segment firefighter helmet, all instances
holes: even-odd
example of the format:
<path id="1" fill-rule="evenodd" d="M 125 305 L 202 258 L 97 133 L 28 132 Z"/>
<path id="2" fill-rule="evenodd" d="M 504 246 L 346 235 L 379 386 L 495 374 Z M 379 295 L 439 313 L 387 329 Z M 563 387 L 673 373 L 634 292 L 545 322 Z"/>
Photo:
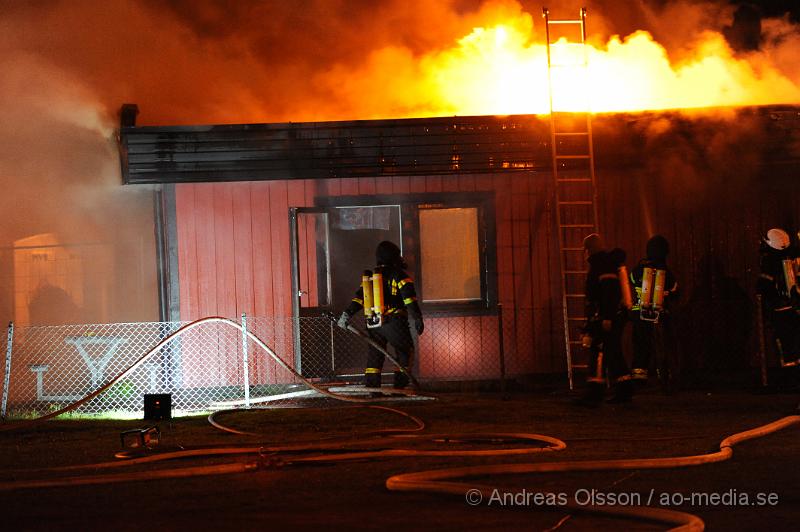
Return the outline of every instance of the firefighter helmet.
<path id="1" fill-rule="evenodd" d="M 646 254 L 648 259 L 655 260 L 665 261 L 669 252 L 669 244 L 666 238 L 661 235 L 655 235 L 649 239 L 646 245 Z"/>
<path id="2" fill-rule="evenodd" d="M 600 251 L 602 251 L 604 246 L 602 238 L 598 233 L 592 233 L 585 237 L 583 241 L 583 246 L 590 256 Z"/>
<path id="3" fill-rule="evenodd" d="M 402 258 L 400 249 L 393 243 L 389 241 L 381 241 L 376 249 L 376 261 L 378 265 L 389 266 L 396 266 L 403 267 L 404 262 Z"/>
<path id="4" fill-rule="evenodd" d="M 767 233 L 767 235 L 764 241 L 769 247 L 777 250 L 781 250 L 785 249 L 789 246 L 790 240 L 788 233 L 782 229 L 776 228 L 772 228 Z"/>

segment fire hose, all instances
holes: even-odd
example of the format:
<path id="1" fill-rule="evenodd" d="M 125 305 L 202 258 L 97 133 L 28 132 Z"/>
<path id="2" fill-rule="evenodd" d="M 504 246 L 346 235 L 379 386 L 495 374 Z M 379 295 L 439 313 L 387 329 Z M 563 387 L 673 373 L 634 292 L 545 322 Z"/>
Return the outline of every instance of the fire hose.
<path id="1" fill-rule="evenodd" d="M 764 436 L 800 423 L 800 416 L 794 415 L 785 417 L 763 426 L 729 436 L 720 443 L 719 451 L 708 454 L 661 458 L 610 460 L 575 461 L 533 464 L 504 464 L 443 469 L 396 475 L 386 481 L 387 489 L 394 491 L 419 491 L 459 495 L 463 497 L 470 490 L 478 489 L 482 498 L 492 491 L 491 487 L 447 481 L 452 479 L 494 475 L 533 473 L 671 468 L 688 467 L 725 461 L 733 456 L 733 446 L 744 441 Z M 675 530 L 704 530 L 703 521 L 691 514 L 650 507 L 588 507 L 572 503 L 562 507 L 576 511 L 638 517 L 679 525 Z"/>
<path id="2" fill-rule="evenodd" d="M 419 383 L 414 376 L 389 353 L 384 346 L 381 345 L 365 333 L 351 324 L 348 324 L 346 329 L 363 340 L 369 345 L 376 349 L 381 353 L 397 368 L 409 377 L 410 381 L 415 389 L 420 389 Z M 323 316 L 336 323 L 337 319 L 331 312 L 323 312 Z"/>
<path id="3" fill-rule="evenodd" d="M 362 450 L 349 448 L 342 441 L 314 442 L 272 447 L 260 446 L 194 449 L 134 458 L 122 461 L 52 468 L 43 471 L 113 468 L 187 457 L 244 454 L 257 454 L 261 459 L 251 462 L 105 475 L 93 475 L 44 480 L 0 482 L 0 492 L 17 489 L 116 483 L 132 481 L 252 472 L 283 466 L 306 463 L 327 463 L 358 459 L 418 456 L 486 456 L 531 454 L 548 451 L 558 451 L 567 448 L 563 441 L 545 435 L 512 433 L 434 435 L 395 434 L 406 441 L 411 439 L 444 442 L 469 441 L 535 441 L 547 443 L 546 447 L 522 447 L 507 449 L 450 451 L 403 449 Z M 390 491 L 420 491 L 464 496 L 469 490 L 479 490 L 483 497 L 491 491 L 490 487 L 451 481 L 452 479 L 494 475 L 533 473 L 672 468 L 695 466 L 725 461 L 733 456 L 733 446 L 745 441 L 765 436 L 800 423 L 800 416 L 788 416 L 771 423 L 726 437 L 719 445 L 719 451 L 706 454 L 663 458 L 575 461 L 547 463 L 522 463 L 459 467 L 394 475 L 385 482 Z M 673 530 L 703 530 L 704 524 L 699 517 L 683 512 L 653 507 L 609 507 L 587 506 L 570 503 L 557 508 L 586 513 L 595 513 L 655 521 L 679 526 Z M 386 438 L 374 438 L 357 442 L 361 447 L 386 444 Z M 398 430 L 412 432 L 422 430 L 421 421 L 411 416 L 417 428 Z M 313 456 L 291 456 L 317 451 L 327 452 Z"/>
<path id="4" fill-rule="evenodd" d="M 518 447 L 507 449 L 475 450 L 353 449 L 341 441 L 319 441 L 283 446 L 256 446 L 192 449 L 141 457 L 122 454 L 128 460 L 27 471 L 42 472 L 114 468 L 187 457 L 253 454 L 260 456 L 256 461 L 104 475 L 85 475 L 53 479 L 12 481 L 0 482 L 0 491 L 123 482 L 171 478 L 179 478 L 249 472 L 302 463 L 322 463 L 371 458 L 422 456 L 488 456 L 529 454 L 566 449 L 566 444 L 559 439 L 539 434 L 507 433 L 436 435 L 401 434 L 420 431 L 424 425 L 419 419 L 403 413 L 417 424 L 414 429 L 389 429 L 391 440 L 425 441 L 441 443 L 503 441 L 545 442 L 545 447 Z M 733 455 L 733 446 L 744 441 L 765 436 L 800 423 L 800 417 L 795 414 L 747 431 L 732 434 L 721 441 L 718 451 L 706 454 L 663 458 L 500 464 L 451 468 L 394 475 L 385 481 L 389 491 L 420 491 L 464 496 L 469 490 L 478 489 L 483 496 L 492 489 L 487 486 L 477 486 L 452 480 L 479 476 L 560 472 L 676 468 L 702 465 L 729 460 Z M 586 513 L 597 513 L 655 521 L 680 526 L 674 530 L 702 530 L 704 525 L 701 519 L 691 514 L 659 508 L 643 507 L 608 507 L 586 506 L 570 503 L 565 508 Z M 226 323 L 242 330 L 239 324 L 225 318 L 209 317 L 187 324 L 163 340 L 139 359 L 136 363 L 102 388 L 66 408 L 26 423 L 11 425 L 0 429 L 16 428 L 55 417 L 90 400 L 128 374 L 174 337 L 204 323 L 214 321 Z M 248 336 L 282 366 L 308 385 L 325 395 L 351 402 L 366 402 L 370 401 L 334 394 L 314 385 L 295 372 L 258 338 L 248 332 Z M 380 437 L 357 442 L 362 447 L 373 445 L 386 447 L 387 437 Z M 311 456 L 302 455 L 321 451 L 325 453 Z M 227 431 L 242 434 L 253 434 L 234 430 Z M 222 424 L 212 423 L 220 429 Z"/>
<path id="5" fill-rule="evenodd" d="M 91 393 L 65 407 L 40 417 L 22 422 L 0 425 L 0 432 L 17 429 L 54 418 L 71 411 L 90 401 L 104 392 L 137 369 L 150 357 L 171 341 L 194 328 L 206 323 L 217 322 L 229 325 L 239 330 L 269 355 L 276 363 L 310 388 L 323 395 L 346 402 L 359 403 L 369 403 L 373 399 L 354 397 L 335 393 L 313 383 L 302 376 L 285 362 L 259 338 L 251 332 L 246 330 L 238 323 L 223 317 L 206 317 L 194 321 L 183 326 L 163 339 L 138 359 L 129 367 L 107 383 Z M 389 357 L 396 365 L 398 364 L 393 358 Z"/>
<path id="6" fill-rule="evenodd" d="M 490 434 L 430 435 L 403 434 L 391 436 L 406 440 L 445 442 L 511 441 L 544 442 L 546 447 L 521 447 L 506 449 L 449 451 L 404 449 L 351 449 L 342 441 L 314 442 L 272 447 L 258 446 L 192 449 L 133 458 L 127 460 L 38 470 L 42 472 L 88 469 L 96 470 L 135 465 L 186 457 L 255 454 L 259 456 L 259 460 L 249 462 L 103 475 L 88 475 L 55 479 L 0 482 L 0 491 L 82 485 L 87 485 L 250 472 L 303 463 L 328 463 L 369 458 L 393 458 L 415 456 L 486 456 L 530 454 L 566 449 L 563 441 L 545 435 L 516 433 L 488 433 Z M 719 451 L 708 454 L 661 458 L 502 464 L 451 468 L 394 475 L 385 482 L 390 491 L 418 491 L 465 496 L 468 491 L 478 489 L 482 497 L 491 491 L 490 487 L 451 481 L 453 479 L 492 475 L 557 472 L 675 468 L 701 465 L 725 461 L 733 456 L 733 446 L 748 440 L 765 436 L 800 423 L 800 416 L 788 416 L 774 422 L 726 437 L 719 445 Z M 673 530 L 703 530 L 705 524 L 699 517 L 683 512 L 653 507 L 610 507 L 588 506 L 570 503 L 556 508 L 582 512 L 648 520 L 679 526 Z M 387 439 L 373 438 L 357 442 L 362 447 L 376 445 L 385 447 Z M 399 431 L 417 432 L 422 428 L 421 422 L 412 416 L 418 427 Z M 320 451 L 325 453 L 311 456 L 302 455 Z"/>

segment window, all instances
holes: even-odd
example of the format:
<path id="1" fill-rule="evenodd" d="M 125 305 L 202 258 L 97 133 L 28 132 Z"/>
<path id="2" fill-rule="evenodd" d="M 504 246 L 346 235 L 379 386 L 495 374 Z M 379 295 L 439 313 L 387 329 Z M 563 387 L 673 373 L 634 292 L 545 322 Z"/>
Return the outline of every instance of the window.
<path id="1" fill-rule="evenodd" d="M 459 192 L 455 193 L 415 194 L 383 196 L 345 196 L 316 198 L 318 206 L 332 210 L 331 250 L 335 305 L 340 291 L 344 305 L 352 296 L 354 276 L 374 264 L 374 249 L 379 241 L 389 239 L 400 246 L 417 289 L 418 297 L 425 313 L 456 315 L 475 315 L 493 313 L 497 302 L 494 195 L 490 193 Z M 343 279 L 343 289 L 337 289 L 338 278 Z"/>
<path id="2" fill-rule="evenodd" d="M 478 301 L 481 297 L 478 216 L 477 206 L 463 208 L 445 208 L 423 209 L 419 211 L 420 266 L 423 272 L 421 288 L 422 301 L 432 303 Z"/>

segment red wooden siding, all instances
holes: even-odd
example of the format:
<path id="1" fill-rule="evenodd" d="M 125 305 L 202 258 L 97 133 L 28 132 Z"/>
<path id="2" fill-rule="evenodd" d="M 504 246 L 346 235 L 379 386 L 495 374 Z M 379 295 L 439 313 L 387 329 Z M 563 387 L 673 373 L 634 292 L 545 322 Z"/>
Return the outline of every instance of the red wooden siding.
<path id="1" fill-rule="evenodd" d="M 548 176 L 519 174 L 512 176 L 430 176 L 255 182 L 220 184 L 180 184 L 176 186 L 181 314 L 183 321 L 210 315 L 222 315 L 236 320 L 241 313 L 270 318 L 291 317 L 291 293 L 288 208 L 314 205 L 314 195 L 330 196 L 438 192 L 492 192 L 496 193 L 498 286 L 499 298 L 504 307 L 506 369 L 509 374 L 560 371 L 563 367 L 558 316 L 550 307 L 557 282 L 557 258 L 550 235 L 552 219 L 546 199 L 550 189 Z M 420 343 L 419 366 L 422 378 L 468 377 L 473 378 L 496 378 L 499 358 L 497 317 L 436 317 L 430 316 Z M 286 331 L 263 331 L 265 341 L 288 363 L 294 361 L 291 332 L 288 320 Z M 251 369 L 262 378 L 277 371 L 273 364 L 262 369 L 259 357 Z M 308 286 L 315 286 L 314 272 L 300 272 Z M 314 254 L 314 248 L 301 249 L 302 254 Z M 301 228 L 313 232 L 314 227 Z"/>
<path id="2" fill-rule="evenodd" d="M 288 208 L 314 205 L 314 197 L 323 196 L 487 191 L 495 194 L 498 297 L 503 306 L 506 367 L 507 375 L 564 372 L 565 366 L 559 262 L 552 206 L 552 183 L 548 174 L 388 177 L 176 185 L 181 318 L 187 320 L 210 315 L 288 317 L 292 311 L 289 249 Z M 652 167 L 598 170 L 599 220 L 609 246 L 627 250 L 629 268 L 636 264 L 651 233 L 663 233 L 671 243 L 670 263 L 682 286 L 678 320 L 681 326 L 681 350 L 684 368 L 746 365 L 755 349 L 751 308 L 753 287 L 758 267 L 758 239 L 769 227 L 782 225 L 795 232 L 800 222 L 800 197 L 790 176 L 735 179 L 712 168 L 705 174 L 673 171 L 656 164 Z M 425 334 L 420 339 L 419 367 L 422 378 L 487 377 L 487 368 L 497 368 L 497 317 L 428 317 Z M 288 319 L 284 330 L 264 329 L 263 337 L 287 363 L 294 361 L 291 331 Z M 253 368 L 262 376 L 277 371 L 273 365 Z"/>

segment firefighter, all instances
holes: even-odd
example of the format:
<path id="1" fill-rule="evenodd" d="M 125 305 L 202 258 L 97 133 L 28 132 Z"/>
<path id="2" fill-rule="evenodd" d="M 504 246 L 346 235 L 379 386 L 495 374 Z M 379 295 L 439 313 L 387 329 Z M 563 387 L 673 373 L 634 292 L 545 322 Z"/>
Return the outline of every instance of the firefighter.
<path id="1" fill-rule="evenodd" d="M 786 367 L 800 365 L 800 315 L 798 311 L 800 304 L 796 274 L 797 252 L 790 244 L 790 239 L 787 232 L 779 228 L 772 228 L 767 233 L 760 246 L 760 273 L 757 284 L 757 292 L 762 298 L 764 318 L 772 326 L 781 366 Z"/>
<path id="2" fill-rule="evenodd" d="M 413 319 L 416 335 L 422 335 L 424 328 L 423 317 L 417 300 L 413 281 L 405 270 L 407 266 L 404 261 L 399 248 L 391 242 L 383 241 L 376 247 L 376 267 L 374 271 L 365 270 L 362 282 L 350 304 L 342 313 L 336 324 L 346 329 L 351 319 L 360 309 L 364 309 L 368 335 L 377 343 L 385 348 L 389 345 L 393 347 L 398 362 L 409 372 L 414 346 L 409 325 L 409 316 Z M 365 373 L 365 387 L 381 387 L 381 374 L 385 355 L 371 345 L 368 352 Z M 408 376 L 397 367 L 394 372 L 393 384 L 395 388 L 405 388 L 409 381 Z"/>
<path id="3" fill-rule="evenodd" d="M 631 272 L 630 279 L 635 292 L 635 301 L 631 310 L 632 324 L 633 359 L 631 377 L 638 386 L 648 383 L 648 371 L 656 353 L 657 375 L 665 391 L 669 392 L 671 384 L 672 336 L 672 328 L 670 310 L 678 296 L 678 283 L 674 275 L 667 265 L 667 257 L 669 253 L 669 244 L 666 238 L 661 235 L 655 235 L 649 239 L 646 245 L 646 255 Z"/>
<path id="4" fill-rule="evenodd" d="M 607 379 L 613 387 L 613 396 L 607 401 L 613 403 L 629 402 L 632 398 L 633 390 L 628 367 L 623 355 L 621 338 L 626 320 L 626 310 L 624 306 L 618 270 L 624 262 L 624 252 L 619 249 L 609 252 L 604 251 L 602 239 L 596 232 L 585 238 L 583 244 L 589 267 L 587 274 L 585 287 L 586 303 L 586 323 L 584 327 L 584 345 L 590 348 L 589 373 L 586 392 L 577 403 L 586 406 L 595 406 L 604 398 Z"/>

